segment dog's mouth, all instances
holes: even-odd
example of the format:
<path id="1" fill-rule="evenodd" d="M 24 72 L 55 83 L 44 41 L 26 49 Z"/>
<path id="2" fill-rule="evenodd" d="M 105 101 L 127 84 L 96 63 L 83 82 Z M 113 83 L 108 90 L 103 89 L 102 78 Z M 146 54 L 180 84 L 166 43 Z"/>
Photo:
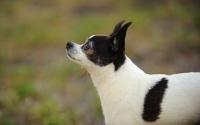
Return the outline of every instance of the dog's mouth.
<path id="1" fill-rule="evenodd" d="M 69 54 L 67 50 L 67 55 L 69 58 L 70 59 L 76 61 L 81 62 L 81 60 L 76 59 Z"/>
<path id="2" fill-rule="evenodd" d="M 80 64 L 83 62 L 81 60 L 77 59 L 75 55 L 77 54 L 77 50 L 72 47 L 75 45 L 70 42 L 68 42 L 66 46 L 66 54 L 67 56 L 70 60 Z"/>
<path id="3" fill-rule="evenodd" d="M 75 60 L 77 60 L 73 57 L 67 52 L 67 56 L 72 59 Z"/>

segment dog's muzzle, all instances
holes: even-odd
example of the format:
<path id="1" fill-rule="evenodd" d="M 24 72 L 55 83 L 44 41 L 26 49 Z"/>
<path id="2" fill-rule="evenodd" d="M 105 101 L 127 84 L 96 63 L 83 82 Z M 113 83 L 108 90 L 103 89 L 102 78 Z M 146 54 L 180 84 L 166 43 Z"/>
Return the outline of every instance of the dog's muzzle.
<path id="1" fill-rule="evenodd" d="M 68 57 L 74 60 L 77 60 L 70 54 L 73 53 L 74 53 L 74 48 L 73 50 L 74 44 L 71 42 L 67 42 L 66 47 L 67 52 L 66 50 Z"/>

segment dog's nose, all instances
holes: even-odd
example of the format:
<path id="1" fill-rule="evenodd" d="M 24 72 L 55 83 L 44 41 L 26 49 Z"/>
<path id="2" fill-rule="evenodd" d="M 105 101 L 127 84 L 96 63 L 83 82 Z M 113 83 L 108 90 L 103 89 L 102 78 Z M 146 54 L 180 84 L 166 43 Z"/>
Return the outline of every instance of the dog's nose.
<path id="1" fill-rule="evenodd" d="M 68 42 L 66 45 L 66 47 L 67 49 L 73 47 L 73 43 L 72 42 Z"/>

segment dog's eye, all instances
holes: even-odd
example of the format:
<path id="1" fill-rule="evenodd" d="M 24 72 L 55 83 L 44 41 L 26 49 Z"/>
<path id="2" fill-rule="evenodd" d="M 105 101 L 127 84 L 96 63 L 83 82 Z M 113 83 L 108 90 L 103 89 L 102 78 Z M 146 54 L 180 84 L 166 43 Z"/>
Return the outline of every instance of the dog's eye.
<path id="1" fill-rule="evenodd" d="M 85 44 L 87 45 L 84 45 L 84 50 L 88 50 L 90 48 L 89 44 Z"/>

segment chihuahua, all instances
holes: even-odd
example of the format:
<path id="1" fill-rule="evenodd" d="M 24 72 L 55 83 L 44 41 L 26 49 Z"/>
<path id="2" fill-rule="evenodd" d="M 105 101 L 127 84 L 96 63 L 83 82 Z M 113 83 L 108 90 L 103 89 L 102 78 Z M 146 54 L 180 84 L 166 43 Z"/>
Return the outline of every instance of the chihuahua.
<path id="1" fill-rule="evenodd" d="M 129 22 L 122 26 L 125 21 L 120 21 L 115 27 L 113 31 L 110 35 L 93 35 L 87 38 L 84 44 L 80 45 L 69 41 L 66 45 L 66 52 L 69 59 L 85 68 L 89 73 L 100 98 L 106 125 L 200 125 L 200 72 L 184 73 L 170 75 L 160 74 L 155 74 L 151 75 L 144 72 L 133 63 L 125 54 L 125 42 L 126 32 L 128 28 L 133 22 Z"/>

